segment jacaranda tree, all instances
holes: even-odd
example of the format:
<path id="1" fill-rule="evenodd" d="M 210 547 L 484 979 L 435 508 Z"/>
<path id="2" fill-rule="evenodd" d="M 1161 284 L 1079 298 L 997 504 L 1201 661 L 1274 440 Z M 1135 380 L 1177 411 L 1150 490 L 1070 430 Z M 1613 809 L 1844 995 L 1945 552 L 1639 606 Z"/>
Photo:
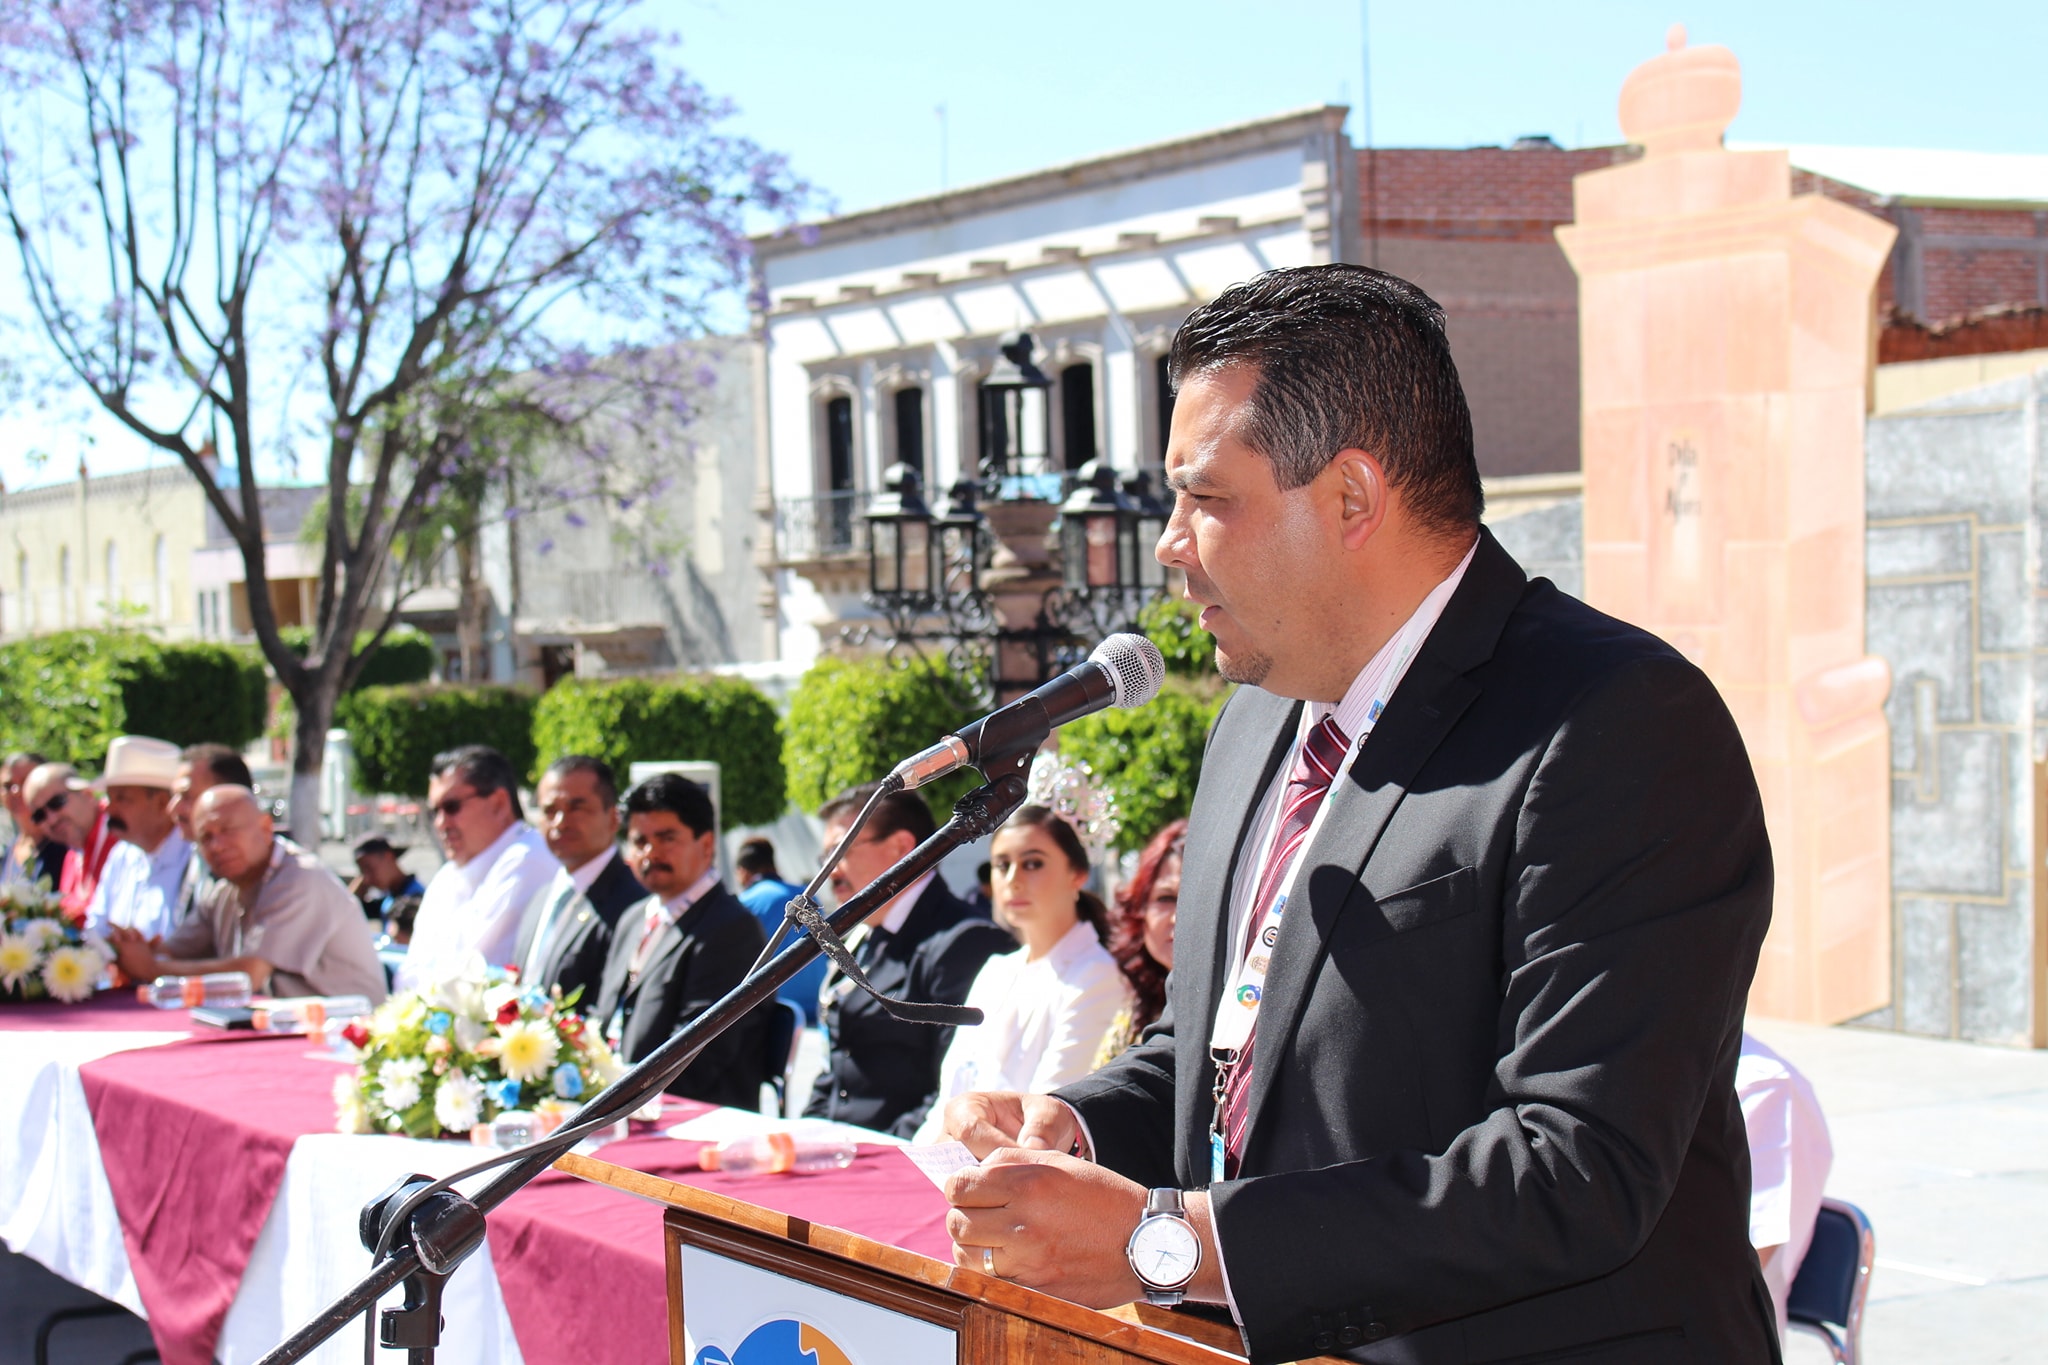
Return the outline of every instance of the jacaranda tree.
<path id="1" fill-rule="evenodd" d="M 669 42 L 630 23 L 627 0 L 0 0 L 0 192 L 56 381 L 84 388 L 110 415 L 188 468 L 241 552 L 255 634 L 298 713 L 292 826 L 311 832 L 323 733 L 390 616 L 382 609 L 441 544 L 435 513 L 505 481 L 539 429 L 576 451 L 564 492 L 625 497 L 612 450 L 633 444 L 631 427 L 687 416 L 701 368 L 689 348 L 719 294 L 744 286 L 747 229 L 791 217 L 803 192 L 780 160 L 724 130 L 729 108 L 673 64 Z M 258 473 L 281 465 L 315 468 L 324 487 L 318 589 L 309 647 L 289 648 L 270 603 Z"/>

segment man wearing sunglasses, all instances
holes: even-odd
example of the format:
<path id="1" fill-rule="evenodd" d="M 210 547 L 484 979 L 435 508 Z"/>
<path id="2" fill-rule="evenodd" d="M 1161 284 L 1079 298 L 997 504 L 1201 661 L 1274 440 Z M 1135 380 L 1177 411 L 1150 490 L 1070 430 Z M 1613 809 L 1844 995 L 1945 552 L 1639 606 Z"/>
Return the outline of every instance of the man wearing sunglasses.
<path id="1" fill-rule="evenodd" d="M 488 964 L 500 967 L 512 965 L 524 908 L 551 882 L 560 866 L 538 831 L 523 821 L 517 791 L 517 773 L 504 755 L 485 745 L 468 745 L 438 754 L 431 764 L 427 797 L 435 831 L 448 859 L 429 882 L 419 908 L 406 958 L 396 971 L 394 985 L 397 990 L 416 989 L 456 975 L 474 952 Z"/>
<path id="2" fill-rule="evenodd" d="M 75 921 L 82 923 L 111 851 L 119 835 L 109 828 L 105 804 L 69 764 L 47 763 L 32 771 L 22 792 L 30 830 L 41 838 L 55 840 L 67 849 L 57 885 L 63 910 Z"/>

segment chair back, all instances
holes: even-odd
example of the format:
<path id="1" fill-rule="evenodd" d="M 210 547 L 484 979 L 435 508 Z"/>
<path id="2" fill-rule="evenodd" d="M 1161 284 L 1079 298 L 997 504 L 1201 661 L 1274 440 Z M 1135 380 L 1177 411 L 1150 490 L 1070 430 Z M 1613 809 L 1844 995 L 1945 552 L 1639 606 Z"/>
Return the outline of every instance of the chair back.
<path id="1" fill-rule="evenodd" d="M 789 1078 L 794 1065 L 805 1017 L 801 1008 L 793 1002 L 778 998 L 769 1002 L 769 1023 L 765 1033 L 765 1072 L 776 1097 L 778 1116 L 787 1117 Z"/>
<path id="2" fill-rule="evenodd" d="M 1852 1203 L 1824 1198 L 1817 1217 L 1814 1234 L 1787 1297 L 1787 1320 L 1818 1329 L 1832 1327 L 1839 1332 L 1820 1332 L 1835 1348 L 1837 1359 L 1853 1362 L 1857 1356 L 1861 1320 L 1874 1260 L 1874 1233 L 1868 1218 Z"/>

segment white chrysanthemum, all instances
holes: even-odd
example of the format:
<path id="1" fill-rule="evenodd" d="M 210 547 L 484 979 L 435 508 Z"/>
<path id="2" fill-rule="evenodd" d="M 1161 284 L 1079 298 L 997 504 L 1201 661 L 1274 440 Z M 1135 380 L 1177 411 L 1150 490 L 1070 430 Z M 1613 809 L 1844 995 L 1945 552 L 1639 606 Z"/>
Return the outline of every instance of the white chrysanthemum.
<path id="1" fill-rule="evenodd" d="M 585 1045 L 586 1057 L 602 1083 L 608 1085 L 616 1081 L 626 1070 L 625 1065 L 602 1039 L 590 1036 Z"/>
<path id="2" fill-rule="evenodd" d="M 377 1077 L 383 1104 L 393 1112 L 402 1112 L 417 1104 L 421 1096 L 421 1080 L 427 1067 L 423 1058 L 399 1058 L 384 1063 L 379 1069 Z"/>
<path id="3" fill-rule="evenodd" d="M 18 989 L 34 972 L 40 956 L 37 946 L 25 935 L 9 935 L 0 938 L 0 986 L 10 991 Z"/>
<path id="4" fill-rule="evenodd" d="M 371 1131 L 366 1108 L 363 1102 L 356 1076 L 352 1073 L 335 1077 L 333 1092 L 336 1107 L 336 1132 L 344 1134 L 359 1134 Z"/>
<path id="5" fill-rule="evenodd" d="M 53 998 L 68 1003 L 76 1003 L 88 999 L 93 993 L 98 978 L 105 964 L 97 955 L 85 949 L 66 946 L 54 950 L 45 961 L 41 976 L 46 989 Z"/>
<path id="6" fill-rule="evenodd" d="M 481 1018 L 494 1020 L 504 1005 L 518 1000 L 522 992 L 520 987 L 514 982 L 502 982 L 488 988 L 483 992 Z"/>
<path id="7" fill-rule="evenodd" d="M 481 1085 L 465 1073 L 456 1072 L 443 1079 L 437 1089 L 434 1106 L 436 1120 L 444 1131 L 456 1133 L 467 1132 L 480 1120 L 483 1091 Z"/>
<path id="8" fill-rule="evenodd" d="M 64 941 L 65 931 L 62 925 L 54 919 L 43 918 L 28 921 L 23 927 L 22 931 L 39 950 L 48 950 Z"/>
<path id="9" fill-rule="evenodd" d="M 560 1050 L 560 1041 L 553 1027 L 544 1023 L 515 1022 L 499 1026 L 499 1064 L 506 1077 L 524 1083 L 540 1079 L 553 1068 Z"/>

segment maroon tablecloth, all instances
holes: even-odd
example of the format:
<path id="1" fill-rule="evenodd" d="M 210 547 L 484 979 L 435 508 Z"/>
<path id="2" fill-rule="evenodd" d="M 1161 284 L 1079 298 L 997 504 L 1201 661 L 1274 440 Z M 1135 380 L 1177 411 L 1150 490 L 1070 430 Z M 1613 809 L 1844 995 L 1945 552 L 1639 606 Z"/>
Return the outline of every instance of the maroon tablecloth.
<path id="1" fill-rule="evenodd" d="M 73 1005 L 45 1000 L 31 1003 L 0 1003 L 0 1031 L 69 1032 L 94 1031 L 155 1031 L 184 1032 L 190 1026 L 187 1012 L 183 1010 L 164 1011 L 140 1002 L 132 989 L 101 992 L 92 1000 Z"/>
<path id="2" fill-rule="evenodd" d="M 332 1130 L 335 1063 L 308 1055 L 305 1040 L 257 1038 L 222 1044 L 198 1040 L 109 1056 L 80 1070 L 139 1291 L 165 1365 L 207 1365 L 298 1136 Z M 667 1351 L 665 1263 L 660 1209 L 647 1201 L 550 1171 L 494 1212 L 489 1223 L 492 1260 L 522 1353 L 531 1362 L 586 1358 L 587 1342 L 603 1340 L 610 1359 L 662 1365 Z M 663 1138 L 656 1131 L 605 1146 L 604 1160 L 712 1189 L 798 1217 L 934 1256 L 948 1256 L 943 1197 L 899 1152 L 865 1145 L 851 1169 L 822 1176 L 748 1177 L 697 1171 L 698 1144 Z M 672 1104 L 668 1124 L 705 1110 L 705 1106 Z"/>

